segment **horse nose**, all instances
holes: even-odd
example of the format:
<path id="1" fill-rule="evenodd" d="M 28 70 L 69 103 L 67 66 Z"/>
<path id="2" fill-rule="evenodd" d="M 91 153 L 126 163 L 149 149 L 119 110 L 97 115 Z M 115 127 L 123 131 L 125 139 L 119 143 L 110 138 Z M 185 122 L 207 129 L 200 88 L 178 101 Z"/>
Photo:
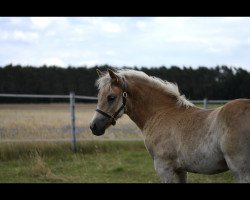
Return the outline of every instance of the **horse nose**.
<path id="1" fill-rule="evenodd" d="M 96 132 L 96 130 L 97 128 L 95 123 L 94 123 L 90 125 L 90 128 L 92 132 Z"/>
<path id="2" fill-rule="evenodd" d="M 97 136 L 103 135 L 105 132 L 105 128 L 101 126 L 101 129 L 98 124 L 99 123 L 94 122 L 96 123 L 92 123 L 90 126 L 90 128 L 93 134 Z"/>

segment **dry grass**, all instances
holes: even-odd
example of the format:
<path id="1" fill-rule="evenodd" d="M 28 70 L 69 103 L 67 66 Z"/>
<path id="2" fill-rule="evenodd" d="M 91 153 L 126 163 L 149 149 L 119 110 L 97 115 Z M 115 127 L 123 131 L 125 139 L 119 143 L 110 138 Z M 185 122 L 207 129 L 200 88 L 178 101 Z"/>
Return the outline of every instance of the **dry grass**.
<path id="1" fill-rule="evenodd" d="M 34 157 L 30 159 L 32 161 L 30 161 L 31 163 L 29 172 L 30 176 L 34 178 L 42 181 L 42 180 L 48 182 L 67 182 L 67 178 L 66 178 L 63 176 L 58 176 L 53 173 L 52 172 L 50 167 L 48 166 L 47 165 L 42 157 L 37 153 L 36 153 Z"/>
<path id="2" fill-rule="evenodd" d="M 0 104 L 0 142 L 8 141 L 47 140 L 71 140 L 72 136 L 70 126 L 70 113 L 69 104 L 65 103 L 59 104 Z M 138 127 L 131 121 L 127 115 L 125 115 L 117 121 L 117 125 L 109 128 L 103 136 L 94 136 L 89 129 L 89 124 L 95 111 L 96 104 L 89 104 L 77 103 L 75 108 L 76 114 L 76 126 L 77 140 L 96 139 L 142 139 L 142 135 Z M 210 107 L 218 107 L 218 105 L 210 105 Z"/>
<path id="3" fill-rule="evenodd" d="M 0 141 L 19 140 L 49 140 L 53 139 L 60 140 L 64 139 L 69 141 L 71 138 L 69 104 L 0 104 Z M 93 116 L 96 105 L 94 104 L 80 104 L 76 104 L 76 125 L 77 139 L 117 139 L 130 138 L 141 139 L 142 137 L 140 131 L 132 121 L 126 116 L 125 116 L 118 120 L 117 125 L 108 129 L 105 135 L 97 137 L 92 134 L 89 128 L 89 124 Z"/>
<path id="4" fill-rule="evenodd" d="M 51 172 L 50 168 L 46 167 L 44 162 L 40 156 L 38 154 L 34 159 L 34 161 L 32 163 L 30 173 L 31 171 L 32 176 L 36 177 L 45 176 L 51 176 L 52 172 Z"/>

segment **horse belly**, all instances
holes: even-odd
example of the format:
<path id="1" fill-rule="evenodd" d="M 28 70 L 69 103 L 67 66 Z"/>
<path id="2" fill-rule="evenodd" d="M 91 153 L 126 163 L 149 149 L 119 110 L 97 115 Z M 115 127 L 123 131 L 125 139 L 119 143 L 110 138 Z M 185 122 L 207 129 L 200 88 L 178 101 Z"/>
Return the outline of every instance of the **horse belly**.
<path id="1" fill-rule="evenodd" d="M 217 114 L 220 110 L 216 110 L 212 112 L 207 118 L 203 125 L 203 129 L 200 130 L 193 134 L 193 137 L 190 137 L 189 140 L 182 141 L 182 148 L 180 148 L 182 158 L 184 162 L 183 163 L 187 171 L 196 173 L 209 174 L 213 174 L 221 172 L 228 170 L 228 167 L 226 162 L 220 145 L 221 137 L 223 134 L 223 130 L 221 125 L 218 119 Z"/>
<path id="2" fill-rule="evenodd" d="M 184 161 L 182 165 L 185 170 L 186 171 L 194 173 L 209 174 L 215 174 L 221 172 L 227 171 L 228 169 L 228 167 L 224 158 L 222 155 L 208 154 L 200 153 L 198 154 L 194 154 L 187 159 L 184 159 Z"/>

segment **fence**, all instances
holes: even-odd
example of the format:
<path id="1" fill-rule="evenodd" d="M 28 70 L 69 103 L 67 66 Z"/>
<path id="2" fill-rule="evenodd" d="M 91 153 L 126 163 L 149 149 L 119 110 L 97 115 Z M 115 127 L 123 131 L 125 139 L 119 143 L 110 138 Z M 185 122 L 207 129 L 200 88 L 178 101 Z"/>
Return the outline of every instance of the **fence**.
<path id="1" fill-rule="evenodd" d="M 86 96 L 75 95 L 75 93 L 71 91 L 69 95 L 47 95 L 27 94 L 0 94 L 0 97 L 4 97 L 23 98 L 50 98 L 65 99 L 69 99 L 70 101 L 70 122 L 72 137 L 72 149 L 75 153 L 76 151 L 76 136 L 75 117 L 75 99 L 90 100 L 98 101 L 96 97 Z M 203 100 L 190 100 L 194 103 L 199 104 L 203 104 L 204 109 L 205 108 L 208 108 L 208 104 L 223 104 L 228 102 L 228 100 L 209 100 L 205 99 Z"/>
<path id="2" fill-rule="evenodd" d="M 191 100 L 192 103 L 201 104 L 203 104 L 203 106 L 206 110 L 208 108 L 208 104 L 224 104 L 230 101 L 228 100 L 209 100 L 205 98 L 206 99 L 200 100 Z"/>
<path id="3" fill-rule="evenodd" d="M 75 153 L 76 151 L 76 141 L 75 116 L 75 99 L 92 100 L 97 100 L 97 98 L 95 97 L 85 96 L 75 95 L 75 93 L 71 91 L 69 95 L 46 95 L 28 94 L 0 94 L 0 97 L 5 97 L 24 98 L 50 98 L 65 99 L 69 99 L 70 101 L 70 106 L 71 124 L 72 142 L 72 149 Z"/>

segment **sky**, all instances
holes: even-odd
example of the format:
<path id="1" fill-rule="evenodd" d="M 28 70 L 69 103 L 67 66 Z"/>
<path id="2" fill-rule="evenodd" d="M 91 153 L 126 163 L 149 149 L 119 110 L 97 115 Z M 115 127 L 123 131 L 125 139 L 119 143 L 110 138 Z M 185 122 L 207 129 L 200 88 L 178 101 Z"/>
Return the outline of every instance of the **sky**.
<path id="1" fill-rule="evenodd" d="M 183 66 L 196 68 L 200 66 L 214 67 L 218 65 L 223 65 L 239 67 L 250 71 L 250 17 L 0 17 L 0 67 L 8 64 L 35 65 L 33 66 L 51 65 L 57 65 L 62 67 L 75 66 L 84 66 L 91 67 L 95 65 L 107 64 L 119 67 L 126 66 L 135 67 L 158 67 L 163 65 L 169 67 L 173 65 L 183 67 Z"/>

